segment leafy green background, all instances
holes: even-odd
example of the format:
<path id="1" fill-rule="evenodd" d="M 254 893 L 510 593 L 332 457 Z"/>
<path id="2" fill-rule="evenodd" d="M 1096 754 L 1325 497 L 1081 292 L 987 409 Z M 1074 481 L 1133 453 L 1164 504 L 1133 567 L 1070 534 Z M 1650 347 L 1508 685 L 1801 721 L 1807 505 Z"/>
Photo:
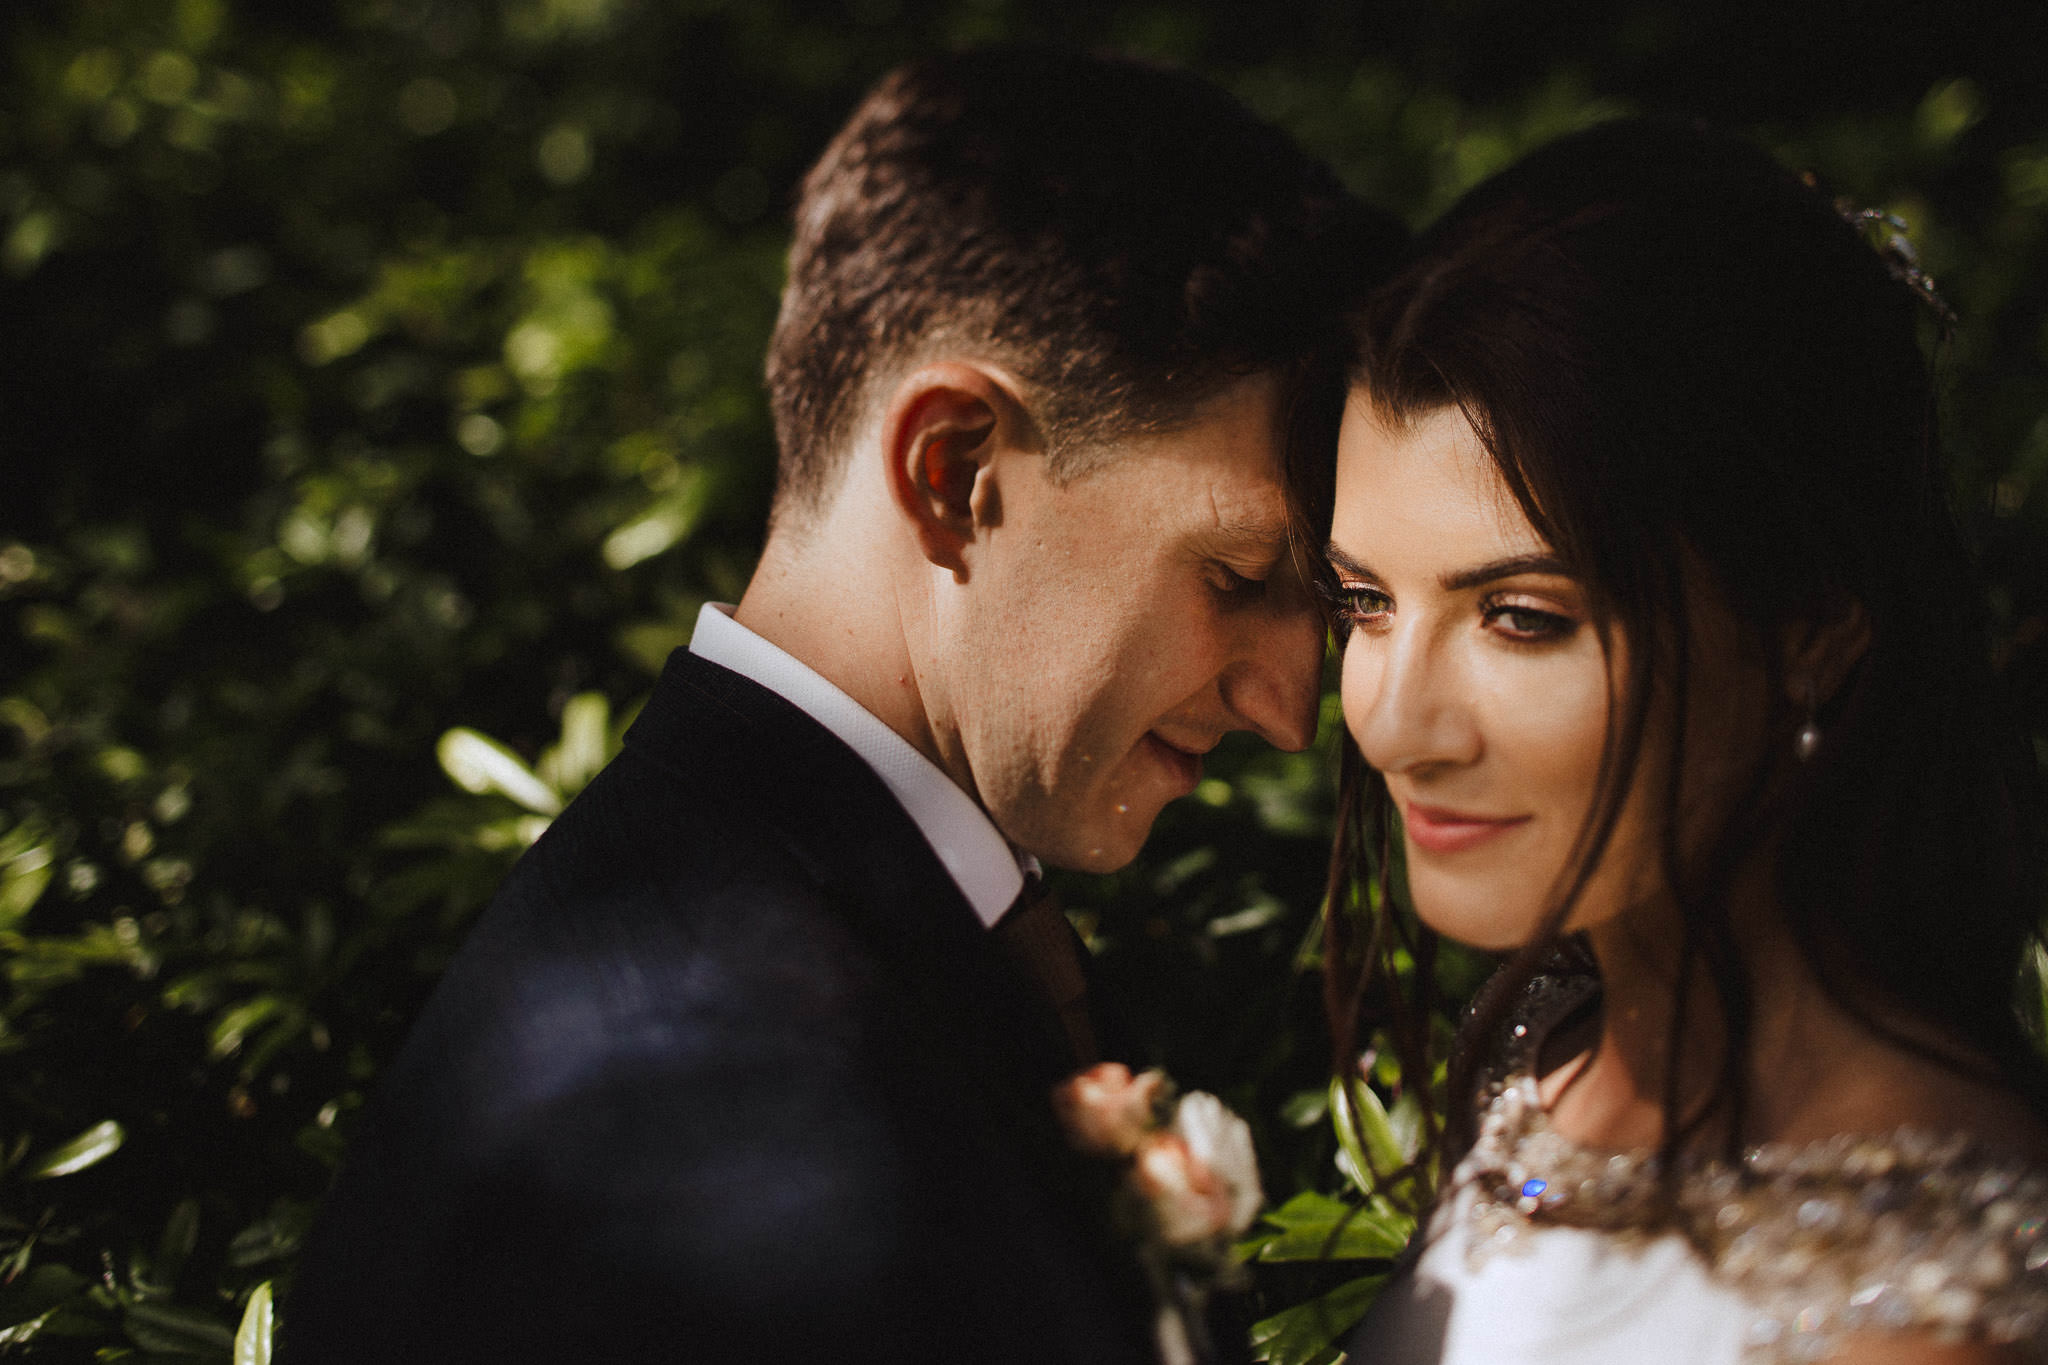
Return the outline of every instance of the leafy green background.
<path id="1" fill-rule="evenodd" d="M 1421 223 L 1477 179 L 1548 136 L 1617 111 L 1682 110 L 1746 129 L 1862 202 L 1899 211 L 1966 324 L 1948 352 L 1958 505 L 1985 553 L 2005 669 L 2036 736 L 2048 736 L 2048 99 L 2024 6 L 1863 6 L 1852 21 L 1763 7 L 1649 3 L 1252 6 L 1039 0 L 16 0 L 6 8 L 0 84 L 0 1349 L 40 1359 L 224 1357 L 261 1358 L 273 1281 L 286 1314 L 290 1261 L 360 1105 L 474 909 L 559 800 L 581 784 L 704 601 L 736 596 L 756 553 L 773 458 L 758 369 L 777 294 L 788 187 L 868 82 L 901 59 L 963 41 L 1027 36 L 1151 53 L 1208 72 L 1329 159 L 1359 191 Z M 1335 1163 L 1311 945 L 1329 818 L 1327 746 L 1295 758 L 1232 746 L 1130 870 L 1065 888 L 1142 1043 L 1187 1085 L 1219 1091 L 1257 1125 L 1278 1217 L 1254 1241 L 1265 1351 L 1284 1362 L 1320 1359 L 1402 1226 L 1362 1199 Z M 1366 1127 L 1396 1147 L 1413 1125 L 1398 1110 Z M 1480 963 L 1449 964 L 1463 990 Z"/>

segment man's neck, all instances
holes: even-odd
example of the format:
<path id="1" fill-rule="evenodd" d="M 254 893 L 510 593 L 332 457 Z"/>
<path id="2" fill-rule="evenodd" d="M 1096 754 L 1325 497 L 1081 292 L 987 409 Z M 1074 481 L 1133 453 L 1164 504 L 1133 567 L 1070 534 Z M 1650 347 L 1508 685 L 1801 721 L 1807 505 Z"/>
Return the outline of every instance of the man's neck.
<path id="1" fill-rule="evenodd" d="M 840 547 L 833 542 L 848 539 L 830 521 L 801 535 L 779 532 L 772 536 L 733 618 L 824 677 L 941 768 L 969 793 L 974 789 L 939 750 L 913 663 L 896 583 L 872 544 Z"/>

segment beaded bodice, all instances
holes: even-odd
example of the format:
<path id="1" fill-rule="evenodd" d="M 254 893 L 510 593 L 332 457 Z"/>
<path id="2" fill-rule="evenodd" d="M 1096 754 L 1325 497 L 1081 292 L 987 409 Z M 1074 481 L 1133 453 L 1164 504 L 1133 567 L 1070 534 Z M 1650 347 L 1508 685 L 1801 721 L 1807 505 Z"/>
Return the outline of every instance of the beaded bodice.
<path id="1" fill-rule="evenodd" d="M 1844 1135 L 1811 1144 L 1755 1146 L 1737 1162 L 1702 1160 L 1685 1165 L 1667 1195 L 1653 1152 L 1589 1150 L 1555 1131 L 1541 1105 L 1533 1073 L 1534 1050 L 1546 1028 L 1598 991 L 1590 980 L 1546 978 L 1511 1022 L 1507 1068 L 1486 1088 L 1478 1139 L 1452 1178 L 1467 1225 L 1467 1258 L 1475 1270 L 1488 1256 L 1525 1249 L 1532 1231 L 1547 1224 L 1594 1229 L 1628 1239 L 1679 1234 L 1698 1252 L 1712 1279 L 1736 1293 L 1753 1313 L 1744 1337 L 1745 1362 L 1813 1361 L 1837 1350 L 1845 1333 L 1873 1330 L 1924 1331 L 1940 1339 L 2026 1343 L 2048 1358 L 2048 1169 L 1987 1154 L 1965 1137 L 1902 1129 L 1882 1136 Z"/>

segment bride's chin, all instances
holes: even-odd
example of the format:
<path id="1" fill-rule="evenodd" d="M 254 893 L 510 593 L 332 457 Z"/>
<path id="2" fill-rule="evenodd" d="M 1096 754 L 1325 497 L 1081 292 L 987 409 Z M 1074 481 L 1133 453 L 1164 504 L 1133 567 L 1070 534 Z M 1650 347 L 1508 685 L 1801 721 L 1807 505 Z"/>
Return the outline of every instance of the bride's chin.
<path id="1" fill-rule="evenodd" d="M 1418 919 L 1433 932 L 1471 948 L 1492 953 L 1509 954 L 1528 943 L 1535 934 L 1541 911 L 1504 904 L 1507 896 L 1480 888 L 1463 888 L 1457 896 L 1432 895 L 1415 888 L 1413 897 Z"/>

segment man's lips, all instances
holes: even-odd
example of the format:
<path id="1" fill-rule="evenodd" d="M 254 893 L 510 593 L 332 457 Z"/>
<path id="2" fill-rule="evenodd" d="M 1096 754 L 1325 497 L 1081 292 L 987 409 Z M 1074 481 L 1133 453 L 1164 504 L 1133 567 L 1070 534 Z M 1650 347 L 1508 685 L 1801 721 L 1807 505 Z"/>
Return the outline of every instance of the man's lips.
<path id="1" fill-rule="evenodd" d="M 1423 851 L 1438 854 L 1454 853 L 1475 847 L 1526 823 L 1529 816 L 1493 817 L 1405 801 L 1403 808 L 1405 830 L 1410 840 Z"/>
<path id="2" fill-rule="evenodd" d="M 1202 772 L 1202 754 L 1207 750 L 1181 746 L 1163 738 L 1157 732 L 1147 731 L 1142 742 L 1175 776 L 1180 789 L 1175 795 L 1185 795 L 1193 790 L 1200 781 Z"/>

